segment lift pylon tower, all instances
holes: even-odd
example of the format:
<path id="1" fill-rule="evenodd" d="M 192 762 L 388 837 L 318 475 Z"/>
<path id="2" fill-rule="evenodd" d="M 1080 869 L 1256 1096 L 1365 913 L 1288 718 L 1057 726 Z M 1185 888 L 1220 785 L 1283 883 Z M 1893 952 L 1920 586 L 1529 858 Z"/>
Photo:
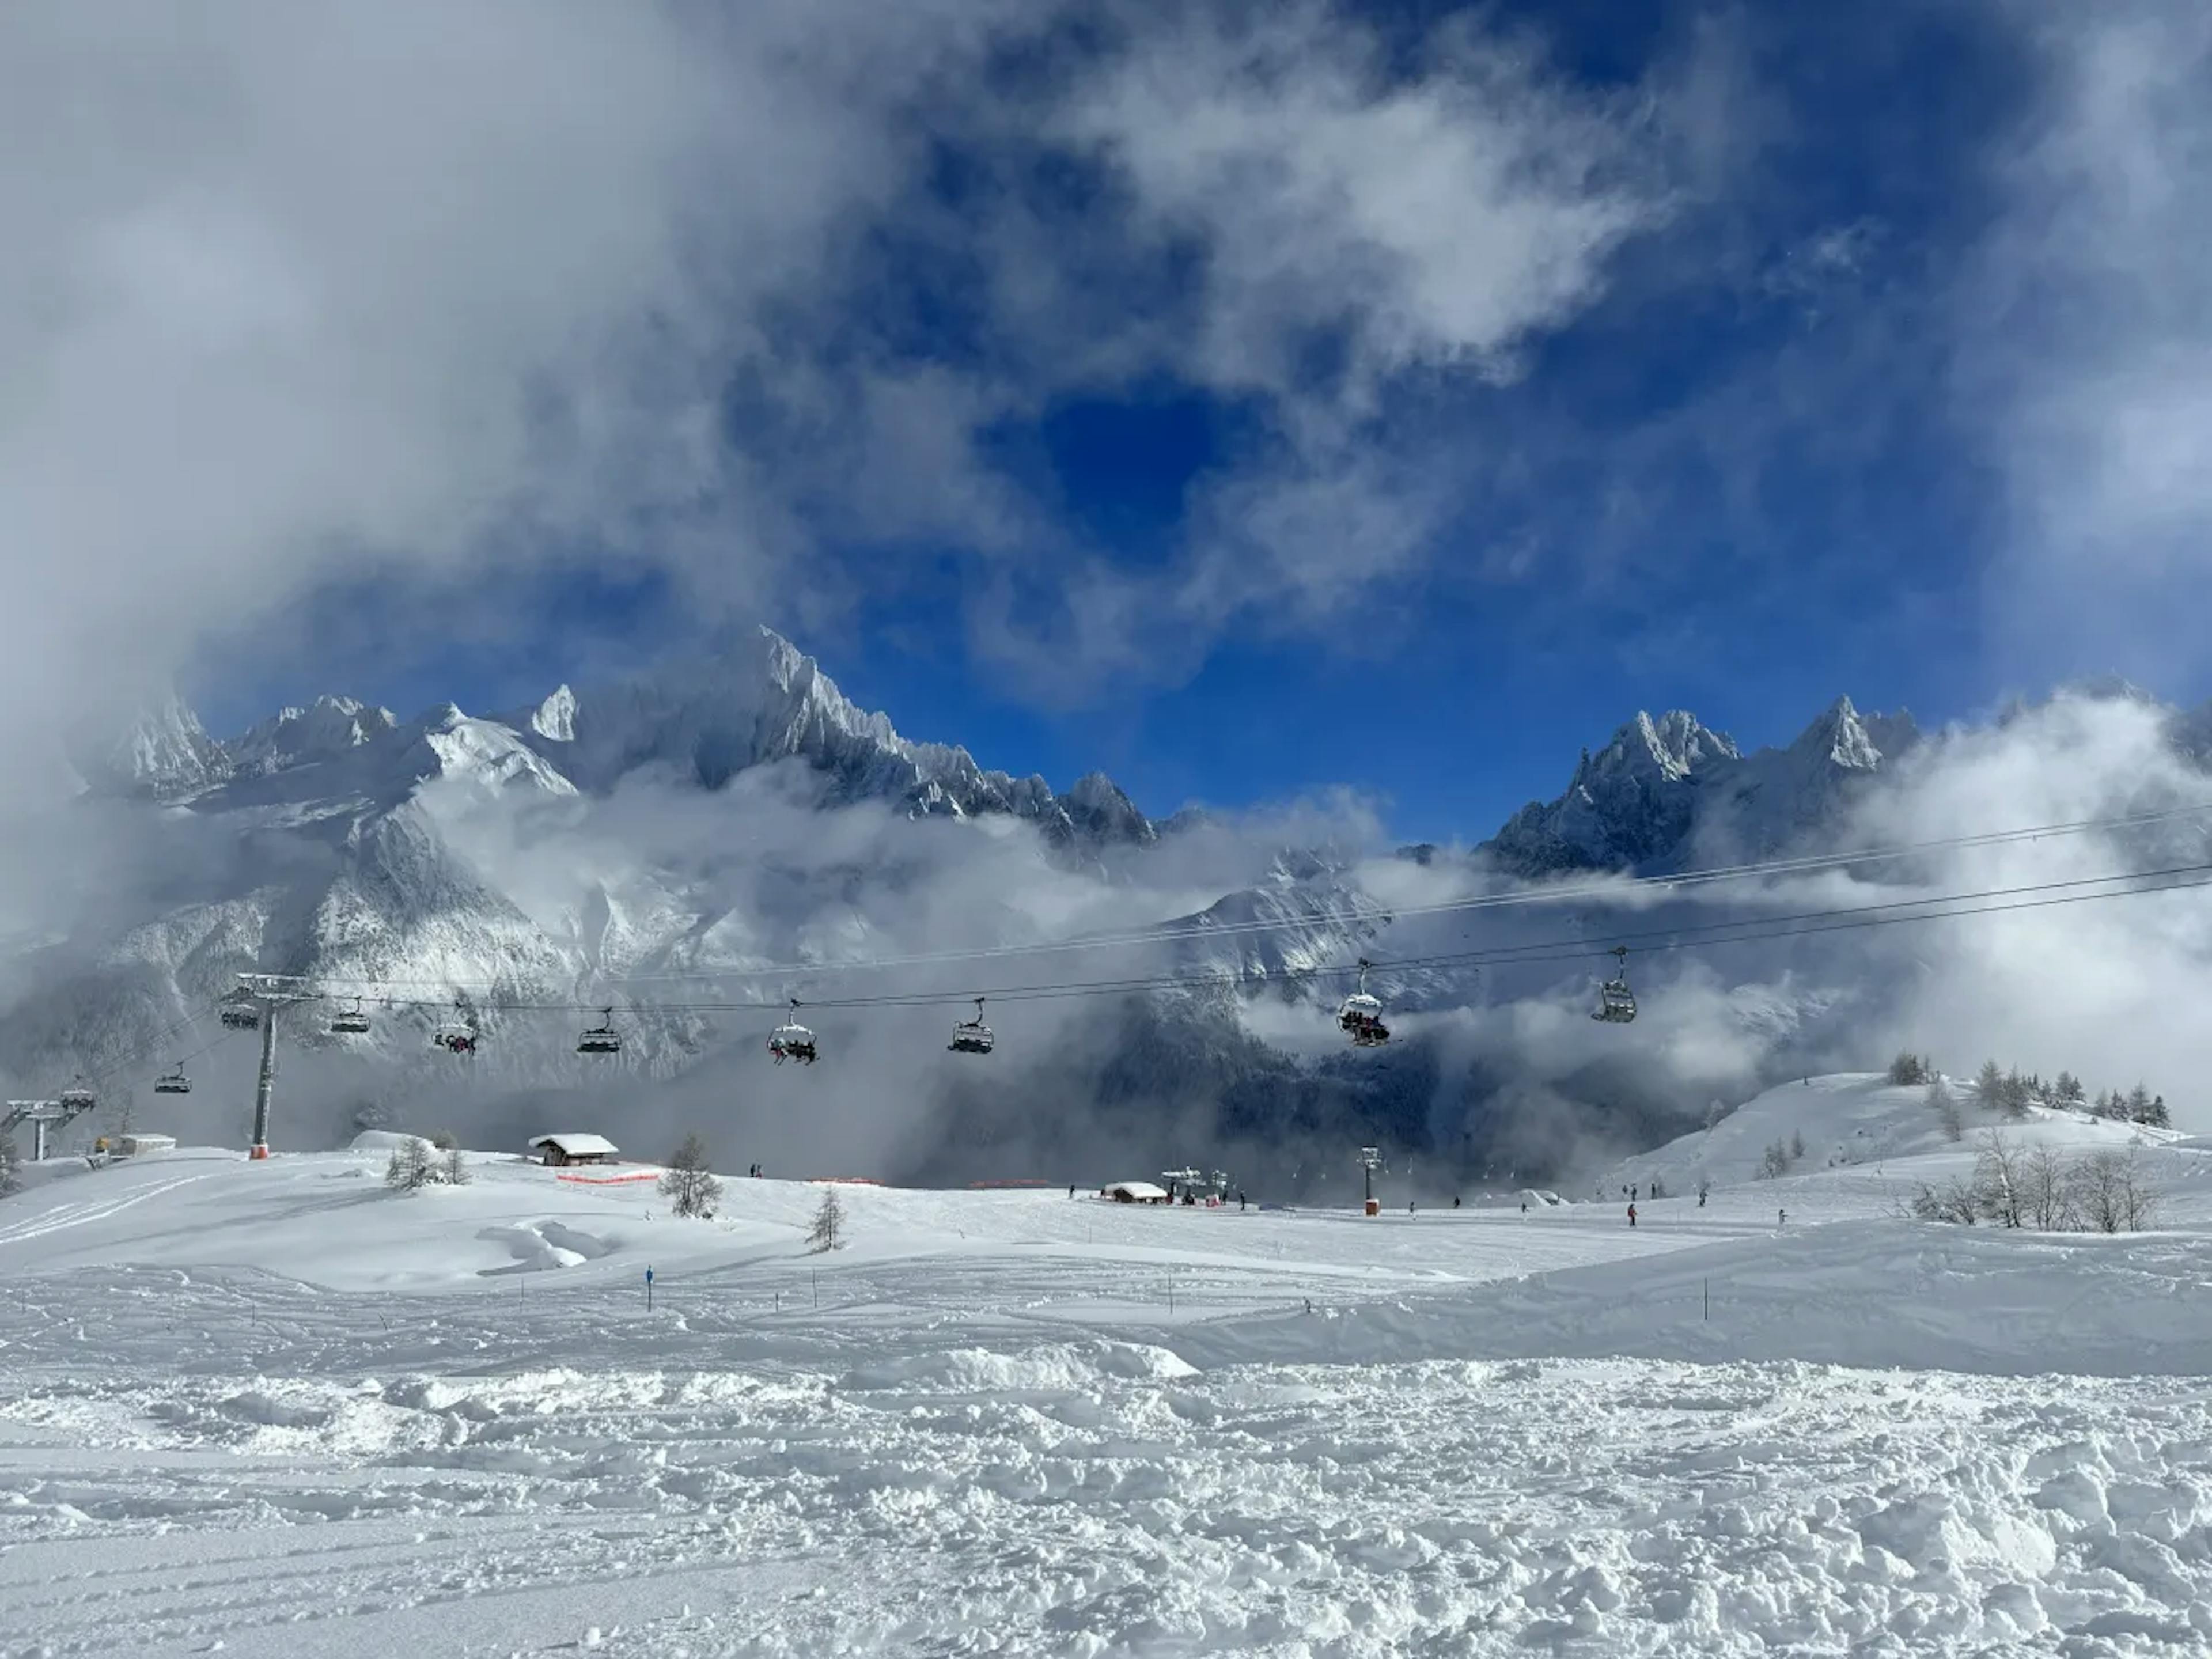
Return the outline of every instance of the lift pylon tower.
<path id="1" fill-rule="evenodd" d="M 309 988 L 307 981 L 295 977 L 249 973 L 240 975 L 240 989 L 252 1000 L 260 1014 L 261 1047 L 256 1090 L 254 1122 L 249 1158 L 257 1162 L 269 1158 L 268 1139 L 274 1072 L 274 1046 L 277 1010 L 295 1003 L 317 1000 L 319 994 Z"/>
<path id="2" fill-rule="evenodd" d="M 1362 1147 L 1356 1161 L 1363 1170 L 1364 1182 L 1364 1196 L 1363 1207 L 1365 1214 L 1371 1216 L 1378 1213 L 1378 1207 L 1372 1191 L 1372 1179 L 1376 1170 L 1383 1166 L 1383 1159 L 1378 1148 L 1374 1146 Z"/>
<path id="3" fill-rule="evenodd" d="M 28 1121 L 33 1127 L 33 1162 L 43 1162 L 46 1157 L 49 1129 L 64 1126 L 93 1106 L 91 1100 L 9 1100 L 5 1103 L 4 1115 L 0 1115 L 0 1133 L 10 1133 L 17 1125 Z"/>

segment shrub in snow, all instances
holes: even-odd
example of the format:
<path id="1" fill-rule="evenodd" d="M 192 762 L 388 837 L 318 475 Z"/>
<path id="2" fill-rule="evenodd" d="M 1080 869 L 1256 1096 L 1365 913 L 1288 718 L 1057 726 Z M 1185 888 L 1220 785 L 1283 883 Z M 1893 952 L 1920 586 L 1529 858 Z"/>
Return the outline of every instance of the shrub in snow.
<path id="1" fill-rule="evenodd" d="M 1962 1139 L 1965 1133 L 1963 1116 L 1959 1102 L 1939 1075 L 1928 1084 L 1927 1103 L 1942 1127 L 1948 1139 L 1954 1143 Z"/>
<path id="2" fill-rule="evenodd" d="M 1974 1086 L 1974 1104 L 1984 1113 L 1993 1115 L 2002 1112 L 2005 1103 L 2005 1074 L 1994 1059 L 1987 1060 L 1978 1073 Z"/>
<path id="3" fill-rule="evenodd" d="M 1893 1059 L 1887 1072 L 1887 1080 L 1893 1086 L 1915 1086 L 1929 1082 L 1932 1074 L 1929 1062 L 1923 1057 L 1905 1050 Z"/>
<path id="4" fill-rule="evenodd" d="M 2160 1196 L 2133 1151 L 2100 1150 L 2069 1162 L 2048 1144 L 2021 1148 L 1991 1131 L 1978 1152 L 1972 1181 L 1955 1178 L 1940 1188 L 1921 1184 L 1907 1206 L 1915 1218 L 1961 1224 L 1988 1219 L 2002 1225 L 2051 1231 L 2134 1231 L 2153 1225 Z"/>
<path id="5" fill-rule="evenodd" d="M 2078 1163 L 2072 1172 L 2072 1192 L 2083 1226 L 2107 1233 L 2139 1230 L 2149 1224 L 2158 1206 L 2158 1195 L 2142 1170 L 2133 1148 L 2124 1153 L 2109 1149 L 2094 1152 Z"/>
<path id="6" fill-rule="evenodd" d="M 17 1192 L 21 1186 L 21 1155 L 11 1134 L 0 1134 L 0 1196 Z"/>
<path id="7" fill-rule="evenodd" d="M 1910 1211 L 1916 1218 L 1966 1225 L 1974 1225 L 1981 1212 L 1979 1199 L 1975 1188 L 1962 1178 L 1954 1177 L 1940 1188 L 1921 1183 L 1911 1201 Z"/>
<path id="8" fill-rule="evenodd" d="M 709 1171 L 709 1155 L 703 1139 L 696 1133 L 688 1134 L 670 1161 L 657 1187 L 661 1194 L 669 1199 L 678 1217 L 711 1218 L 721 1194 L 721 1184 Z"/>
<path id="9" fill-rule="evenodd" d="M 817 1253 L 833 1250 L 842 1246 L 845 1222 L 844 1210 L 836 1188 L 832 1187 L 826 1189 L 812 1219 L 807 1237 L 810 1244 Z"/>

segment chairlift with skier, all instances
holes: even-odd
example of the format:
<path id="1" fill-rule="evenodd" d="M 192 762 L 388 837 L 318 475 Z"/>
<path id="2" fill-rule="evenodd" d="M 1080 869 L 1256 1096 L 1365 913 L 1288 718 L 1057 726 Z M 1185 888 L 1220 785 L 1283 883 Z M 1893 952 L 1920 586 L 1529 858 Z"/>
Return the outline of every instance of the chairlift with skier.
<path id="1" fill-rule="evenodd" d="M 772 1031 L 768 1040 L 768 1048 L 778 1065 L 791 1060 L 811 1065 L 817 1060 L 817 1053 L 814 1035 L 809 1029 L 799 1024 L 796 1018 L 799 1002 L 796 998 L 790 1000 L 788 1017 Z"/>
<path id="2" fill-rule="evenodd" d="M 432 1046 L 457 1055 L 473 1055 L 477 1048 L 479 1032 L 473 1013 L 464 1005 L 456 1003 L 456 1018 L 441 1024 L 433 1030 Z"/>
<path id="3" fill-rule="evenodd" d="M 1627 950 L 1626 946 L 1615 946 L 1612 952 L 1616 957 L 1616 970 L 1613 977 L 1603 982 L 1599 988 L 1599 1004 L 1591 1017 L 1600 1022 L 1623 1024 L 1633 1021 L 1637 1013 L 1636 1001 L 1626 977 L 1625 964 Z"/>
<path id="4" fill-rule="evenodd" d="M 1344 1000 L 1338 1012 L 1338 1023 L 1358 1047 L 1376 1047 L 1389 1041 L 1389 1032 L 1382 1019 L 1382 1005 L 1367 991 L 1367 980 L 1372 964 L 1363 957 L 1358 963 L 1359 982 L 1358 990 Z"/>

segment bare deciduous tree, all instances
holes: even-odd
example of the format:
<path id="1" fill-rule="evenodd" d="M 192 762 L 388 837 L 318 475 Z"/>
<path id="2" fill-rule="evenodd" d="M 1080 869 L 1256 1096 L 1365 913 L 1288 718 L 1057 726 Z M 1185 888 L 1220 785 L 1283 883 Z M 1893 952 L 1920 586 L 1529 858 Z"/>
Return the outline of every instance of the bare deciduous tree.
<path id="1" fill-rule="evenodd" d="M 671 1200 L 676 1213 L 680 1217 L 711 1218 L 721 1194 L 721 1184 L 709 1171 L 710 1155 L 702 1137 L 695 1133 L 688 1134 L 671 1159 L 659 1183 L 659 1191 Z"/>
<path id="2" fill-rule="evenodd" d="M 386 1184 L 396 1190 L 411 1192 L 439 1182 L 441 1175 L 432 1159 L 429 1143 L 410 1134 L 393 1147 L 385 1175 Z"/>
<path id="3" fill-rule="evenodd" d="M 2022 1191 L 2023 1160 L 2020 1146 L 1994 1128 L 1984 1134 L 1976 1158 L 1973 1188 L 1981 1212 L 2008 1229 L 2021 1227 L 2026 1200 Z"/>
<path id="4" fill-rule="evenodd" d="M 2095 1152 L 2076 1164 L 2070 1173 L 2069 1185 L 2075 1206 L 2085 1225 L 2092 1230 L 2114 1234 L 2121 1230 L 2127 1208 L 2121 1193 L 2124 1160 L 2118 1152 L 2107 1150 Z"/>
<path id="5" fill-rule="evenodd" d="M 2053 1146 L 2040 1142 L 2029 1149 L 2019 1163 L 2018 1179 L 2024 1212 L 2029 1224 L 2041 1231 L 2069 1231 L 2077 1225 L 2067 1164 Z"/>

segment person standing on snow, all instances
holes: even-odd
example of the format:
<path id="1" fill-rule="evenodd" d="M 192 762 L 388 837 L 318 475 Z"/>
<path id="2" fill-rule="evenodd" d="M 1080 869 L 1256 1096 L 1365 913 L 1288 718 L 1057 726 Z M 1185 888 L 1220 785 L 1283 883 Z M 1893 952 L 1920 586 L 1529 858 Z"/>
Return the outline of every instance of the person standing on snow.
<path id="1" fill-rule="evenodd" d="M 1637 1224 L 1637 1210 L 1635 1203 L 1632 1201 L 1629 1205 L 1627 1210 L 1627 1216 L 1628 1224 L 1633 1229 Z"/>

